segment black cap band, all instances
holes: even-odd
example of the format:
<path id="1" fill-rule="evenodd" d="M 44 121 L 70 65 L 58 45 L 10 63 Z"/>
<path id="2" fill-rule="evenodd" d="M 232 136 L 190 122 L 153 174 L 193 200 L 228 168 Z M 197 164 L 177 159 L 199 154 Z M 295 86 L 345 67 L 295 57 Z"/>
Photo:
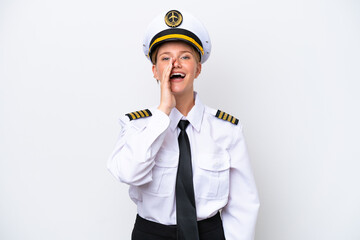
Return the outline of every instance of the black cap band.
<path id="1" fill-rule="evenodd" d="M 200 54 L 200 56 L 204 54 L 203 46 L 202 43 L 198 37 L 193 33 L 187 30 L 178 28 L 173 28 L 171 29 L 167 29 L 163 31 L 160 32 L 154 36 L 150 42 L 149 52 L 148 55 L 151 56 L 152 52 L 162 43 L 170 41 L 184 41 L 188 43 L 194 47 L 196 49 L 197 49 Z"/>

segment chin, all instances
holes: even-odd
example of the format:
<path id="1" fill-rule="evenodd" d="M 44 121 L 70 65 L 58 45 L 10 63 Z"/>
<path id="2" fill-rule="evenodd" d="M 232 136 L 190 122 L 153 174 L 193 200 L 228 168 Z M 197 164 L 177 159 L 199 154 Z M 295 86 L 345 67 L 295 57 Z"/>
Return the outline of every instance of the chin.
<path id="1" fill-rule="evenodd" d="M 171 90 L 174 95 L 178 95 L 184 93 L 182 92 L 185 92 L 180 89 L 176 88 L 172 88 Z"/>
<path id="2" fill-rule="evenodd" d="M 176 88 L 171 88 L 172 93 L 176 96 L 186 95 L 186 94 L 191 90 L 178 87 L 174 87 Z M 193 92 L 192 89 L 191 92 Z"/>
<path id="3" fill-rule="evenodd" d="M 171 90 L 174 95 L 180 95 L 185 94 L 190 91 L 193 92 L 193 87 L 188 84 L 185 84 L 185 82 L 172 82 L 171 85 Z"/>

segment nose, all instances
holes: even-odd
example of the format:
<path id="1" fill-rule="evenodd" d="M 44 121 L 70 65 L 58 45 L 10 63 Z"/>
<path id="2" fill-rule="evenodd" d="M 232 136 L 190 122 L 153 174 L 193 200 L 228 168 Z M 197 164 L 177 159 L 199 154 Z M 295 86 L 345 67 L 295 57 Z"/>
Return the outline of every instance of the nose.
<path id="1" fill-rule="evenodd" d="M 174 57 L 173 64 L 174 68 L 180 68 L 181 66 L 179 59 L 175 58 Z"/>

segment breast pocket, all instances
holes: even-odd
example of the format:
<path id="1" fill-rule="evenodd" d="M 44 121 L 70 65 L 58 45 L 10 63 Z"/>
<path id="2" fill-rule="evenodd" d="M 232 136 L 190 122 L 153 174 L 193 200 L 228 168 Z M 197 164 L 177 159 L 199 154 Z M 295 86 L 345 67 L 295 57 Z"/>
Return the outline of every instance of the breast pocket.
<path id="1" fill-rule="evenodd" d="M 160 150 L 156 156 L 155 160 L 155 164 L 152 170 L 152 181 L 140 187 L 140 190 L 146 193 L 160 197 L 165 197 L 170 196 L 173 192 L 175 188 L 176 175 L 177 171 L 178 161 L 178 157 L 179 157 L 177 152 L 172 152 L 168 151 Z"/>
<path id="2" fill-rule="evenodd" d="M 228 197 L 229 189 L 229 180 L 230 162 L 230 158 L 228 153 L 223 153 L 219 154 L 200 154 L 197 158 L 197 166 L 194 172 L 194 177 L 195 193 L 196 197 L 210 199 L 222 199 Z"/>

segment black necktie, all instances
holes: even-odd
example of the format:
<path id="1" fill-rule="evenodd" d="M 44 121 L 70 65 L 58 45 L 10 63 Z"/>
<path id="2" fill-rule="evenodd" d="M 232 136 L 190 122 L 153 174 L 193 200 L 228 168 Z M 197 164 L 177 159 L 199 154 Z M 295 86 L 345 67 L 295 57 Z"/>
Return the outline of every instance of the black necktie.
<path id="1" fill-rule="evenodd" d="M 177 223 L 178 231 L 177 229 L 178 240 L 199 240 L 199 237 L 197 223 L 197 219 L 195 201 L 193 183 L 192 167 L 191 158 L 191 153 L 189 140 L 185 129 L 188 125 L 190 121 L 184 120 L 180 120 L 178 126 L 181 130 L 178 138 L 179 148 L 180 153 L 176 183 L 176 205 Z"/>

